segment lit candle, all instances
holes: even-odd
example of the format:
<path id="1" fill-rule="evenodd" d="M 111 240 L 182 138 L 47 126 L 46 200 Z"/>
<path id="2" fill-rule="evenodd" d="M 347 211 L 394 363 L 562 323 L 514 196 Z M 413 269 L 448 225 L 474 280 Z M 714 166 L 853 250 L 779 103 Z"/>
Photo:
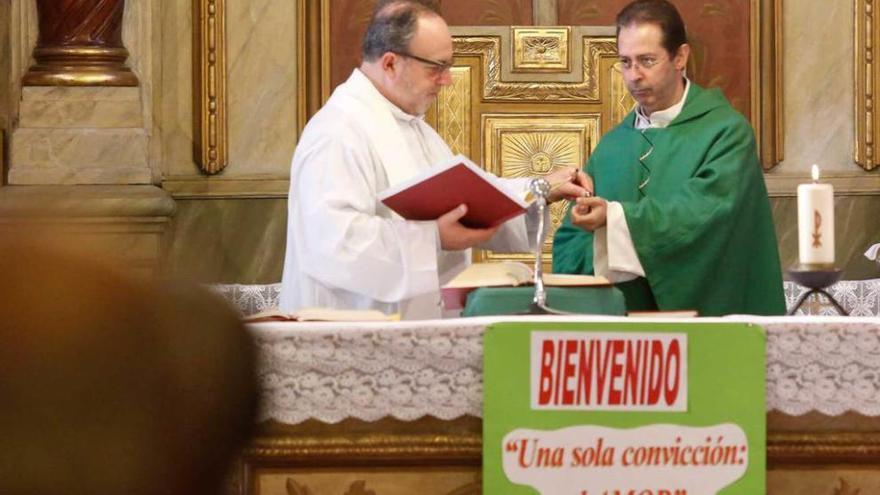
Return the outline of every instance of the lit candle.
<path id="1" fill-rule="evenodd" d="M 819 183 L 819 170 L 817 165 L 812 165 L 812 172 L 813 182 L 808 184 L 800 184 L 797 189 L 798 203 L 798 222 L 799 260 L 802 265 L 822 265 L 833 266 L 834 260 L 834 218 L 833 185 Z"/>

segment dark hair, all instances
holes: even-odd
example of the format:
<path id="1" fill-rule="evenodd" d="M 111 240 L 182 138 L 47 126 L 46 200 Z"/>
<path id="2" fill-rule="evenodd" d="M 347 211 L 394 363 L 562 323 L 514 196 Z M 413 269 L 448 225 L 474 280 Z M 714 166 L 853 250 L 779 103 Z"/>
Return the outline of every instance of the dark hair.
<path id="1" fill-rule="evenodd" d="M 424 15 L 440 15 L 439 10 L 433 1 L 425 0 L 380 0 L 375 8 L 372 19 L 366 30 L 362 44 L 362 55 L 364 60 L 370 62 L 374 61 L 387 52 L 405 53 L 414 34 L 418 19 Z"/>
<path id="2" fill-rule="evenodd" d="M 663 46 L 672 58 L 676 55 L 679 47 L 687 42 L 687 38 L 684 23 L 679 13 L 673 4 L 666 0 L 635 0 L 623 8 L 617 16 L 616 21 L 618 36 L 622 28 L 635 24 L 656 24 L 660 29 L 663 36 Z"/>

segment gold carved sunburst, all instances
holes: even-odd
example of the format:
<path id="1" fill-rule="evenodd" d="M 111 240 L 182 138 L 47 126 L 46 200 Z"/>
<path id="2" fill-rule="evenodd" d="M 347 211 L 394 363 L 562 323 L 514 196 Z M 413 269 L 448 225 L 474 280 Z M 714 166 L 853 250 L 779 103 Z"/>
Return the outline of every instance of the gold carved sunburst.
<path id="1" fill-rule="evenodd" d="M 484 143 L 483 167 L 497 175 L 509 178 L 543 176 L 561 167 L 582 167 L 598 139 L 600 114 L 520 114 L 516 115 L 494 114 L 483 114 L 482 131 Z M 552 251 L 552 235 L 562 222 L 567 209 L 567 202 L 558 202 L 550 206 L 551 223 L 544 251 L 549 255 Z M 480 260 L 515 260 L 528 261 L 532 258 L 531 254 L 497 254 L 490 251 L 484 251 L 477 254 Z"/>
<path id="2" fill-rule="evenodd" d="M 582 137 L 580 132 L 567 132 L 502 132 L 501 139 L 502 162 L 505 174 L 512 177 L 543 175 L 550 173 L 555 167 L 574 166 L 581 166 L 577 161 L 581 153 L 580 141 Z"/>

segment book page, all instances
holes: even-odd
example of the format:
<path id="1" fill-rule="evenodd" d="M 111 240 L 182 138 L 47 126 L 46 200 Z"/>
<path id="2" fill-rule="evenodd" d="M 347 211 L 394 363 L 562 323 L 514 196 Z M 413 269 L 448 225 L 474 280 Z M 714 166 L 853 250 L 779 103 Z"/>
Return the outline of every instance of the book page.
<path id="1" fill-rule="evenodd" d="M 517 286 L 528 282 L 531 278 L 531 270 L 525 265 L 521 263 L 509 262 L 499 263 L 476 263 L 472 264 L 447 283 L 443 288 L 461 288 L 507 286 Z"/>
<path id="2" fill-rule="evenodd" d="M 577 274 L 544 273 L 542 278 L 546 286 L 595 286 L 610 285 L 610 282 L 607 278 L 600 276 Z"/>
<path id="3" fill-rule="evenodd" d="M 294 313 L 286 313 L 277 308 L 271 308 L 242 318 L 243 322 L 252 323 L 278 321 L 396 321 L 400 319 L 400 314 L 387 315 L 377 310 L 352 310 L 329 308 L 304 308 Z"/>
<path id="4" fill-rule="evenodd" d="M 700 316 L 696 310 L 670 310 L 668 311 L 627 311 L 627 317 L 661 318 L 694 318 Z"/>
<path id="5" fill-rule="evenodd" d="M 400 314 L 388 315 L 377 310 L 353 310 L 329 308 L 303 308 L 296 312 L 297 321 L 395 321 L 400 319 Z"/>
<path id="6" fill-rule="evenodd" d="M 467 288 L 482 287 L 517 286 L 533 283 L 533 270 L 526 263 L 511 261 L 504 262 L 480 263 L 472 264 L 443 287 L 446 288 Z M 542 278 L 546 286 L 597 286 L 610 285 L 609 280 L 604 277 L 591 275 L 544 273 Z"/>

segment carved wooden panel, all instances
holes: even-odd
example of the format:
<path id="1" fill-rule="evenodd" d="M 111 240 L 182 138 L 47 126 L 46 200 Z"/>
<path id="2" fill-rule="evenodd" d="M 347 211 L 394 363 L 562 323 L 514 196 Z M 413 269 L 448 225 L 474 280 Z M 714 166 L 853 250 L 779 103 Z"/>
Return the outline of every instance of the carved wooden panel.
<path id="1" fill-rule="evenodd" d="M 614 69 L 617 64 L 616 45 L 607 28 L 574 27 L 563 31 L 567 34 L 556 39 L 566 42 L 565 51 L 573 54 L 567 71 L 521 71 L 514 76 L 512 69 L 516 59 L 513 53 L 517 30 L 504 27 L 467 27 L 452 29 L 455 60 L 452 85 L 442 90 L 427 119 L 455 152 L 461 152 L 496 175 L 509 178 L 543 176 L 560 167 L 582 167 L 601 136 L 627 114 L 634 104 L 623 85 L 620 71 Z M 551 223 L 544 250 L 549 261 L 552 250 L 552 234 L 563 220 L 567 204 L 561 202 L 551 206 Z M 532 260 L 532 253 L 494 253 L 490 251 L 477 251 L 475 260 Z"/>
<path id="2" fill-rule="evenodd" d="M 514 45 L 513 72 L 557 72 L 568 73 L 570 65 L 569 50 L 570 28 L 566 27 L 545 28 L 537 27 L 513 27 Z"/>
<path id="3" fill-rule="evenodd" d="M 470 138 L 472 105 L 471 100 L 472 72 L 470 67 L 453 67 L 451 70 L 452 84 L 439 94 L 436 106 L 437 121 L 436 130 L 443 137 L 453 153 L 471 156 L 471 142 Z"/>
<path id="4" fill-rule="evenodd" d="M 259 495 L 410 495 L 416 493 L 423 495 L 481 495 L 481 485 L 478 472 L 474 469 L 446 469 L 428 468 L 359 470 L 355 468 L 347 470 L 326 470 L 322 472 L 299 472 L 292 470 L 284 472 L 260 474 L 258 479 Z"/>
<path id="5" fill-rule="evenodd" d="M 481 423 L 477 418 L 465 417 L 446 421 L 428 417 L 408 423 L 388 418 L 368 423 L 352 420 L 333 425 L 311 422 L 294 426 L 276 425 L 263 426 L 236 466 L 229 484 L 229 495 L 392 495 L 416 493 L 422 495 L 480 495 Z M 815 426 L 805 426 L 802 419 L 790 417 L 768 421 L 767 456 L 767 495 L 864 495 L 880 493 L 880 472 L 876 469 L 880 445 L 875 418 L 862 417 L 857 421 L 870 431 L 859 431 L 854 424 L 851 431 L 835 431 L 835 427 L 852 421 L 852 417 L 842 420 L 818 415 Z"/>
<path id="6" fill-rule="evenodd" d="M 583 44 L 583 62 L 574 66 L 582 75 L 579 81 L 574 83 L 558 82 L 553 78 L 532 80 L 527 82 L 505 81 L 502 77 L 502 50 L 511 48 L 501 46 L 501 39 L 491 36 L 455 36 L 454 41 L 454 51 L 457 56 L 476 55 L 481 59 L 484 84 L 482 94 L 483 101 L 540 101 L 551 102 L 574 101 L 600 102 L 599 83 L 600 58 L 605 58 L 609 60 L 616 58 L 616 44 L 612 37 L 582 38 L 579 42 Z"/>

